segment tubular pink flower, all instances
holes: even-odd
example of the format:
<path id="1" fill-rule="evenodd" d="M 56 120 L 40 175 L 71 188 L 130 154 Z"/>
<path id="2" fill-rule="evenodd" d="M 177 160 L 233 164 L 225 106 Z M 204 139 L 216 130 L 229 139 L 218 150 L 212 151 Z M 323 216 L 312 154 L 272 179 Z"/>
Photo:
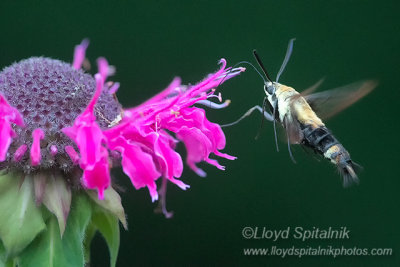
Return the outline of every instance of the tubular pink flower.
<path id="1" fill-rule="evenodd" d="M 227 69 L 225 59 L 221 59 L 219 69 L 195 85 L 183 86 L 180 78 L 174 78 L 166 89 L 138 106 L 123 110 L 115 95 L 120 85 L 118 82 L 106 81 L 108 77 L 114 74 L 115 70 L 103 56 L 97 60 L 99 74 L 93 76 L 81 69 L 82 64 L 91 65 L 84 59 L 89 42 L 87 38 L 75 47 L 73 64 L 43 57 L 33 57 L 13 64 L 0 72 L 0 170 L 15 171 L 33 179 L 37 201 L 46 205 L 58 217 L 60 224 L 65 224 L 68 209 L 54 209 L 58 204 L 63 205 L 70 202 L 71 191 L 79 189 L 78 180 L 84 189 L 97 190 L 98 198 L 102 199 L 110 194 L 103 192 L 111 185 L 110 167 L 120 164 L 136 189 L 147 187 L 153 202 L 159 200 L 161 210 L 168 219 L 173 214 L 167 211 L 165 204 L 167 183 L 171 182 L 185 190 L 190 187 L 180 179 L 183 171 L 183 161 L 181 156 L 176 150 L 177 143 L 182 142 L 187 151 L 186 164 L 200 176 L 206 176 L 205 172 L 197 166 L 201 162 L 206 162 L 224 171 L 224 167 L 214 157 L 220 157 L 232 160 L 236 158 L 221 152 L 226 146 L 225 136 L 220 126 L 208 120 L 204 109 L 197 107 L 202 104 L 205 108 L 221 109 L 229 106 L 230 100 L 223 102 L 221 94 L 215 89 L 227 80 L 243 72 L 244 68 Z M 57 185 L 63 185 L 65 196 L 54 202 L 46 200 L 46 191 Z M 25 129 L 16 128 L 25 126 L 22 115 L 27 125 Z M 30 157 L 25 155 L 30 146 Z"/>
<path id="2" fill-rule="evenodd" d="M 96 81 L 96 90 L 95 94 L 86 109 L 75 121 L 72 127 L 63 128 L 62 131 L 76 143 L 79 149 L 80 153 L 80 164 L 83 169 L 87 168 L 92 169 L 94 166 L 100 159 L 102 155 L 101 153 L 102 143 L 104 139 L 102 132 L 100 128 L 96 122 L 96 118 L 93 113 L 94 107 L 95 104 L 102 91 L 103 81 L 102 77 L 98 74 L 95 75 Z"/>
<path id="3" fill-rule="evenodd" d="M 89 44 L 89 40 L 88 39 L 84 39 L 81 43 L 81 44 L 75 46 L 74 53 L 73 64 L 73 68 L 78 69 L 76 70 L 80 69 L 85 58 L 86 50 Z"/>
<path id="4" fill-rule="evenodd" d="M 38 128 L 32 132 L 33 141 L 30 152 L 31 165 L 34 166 L 40 165 L 39 164 L 41 160 L 40 141 L 41 140 L 44 138 L 44 133 L 42 129 Z"/>
<path id="5" fill-rule="evenodd" d="M 181 181 L 174 178 L 175 177 L 180 177 L 183 171 L 183 166 L 181 156 L 174 150 L 175 144 L 173 144 L 174 140 L 164 131 L 159 131 L 158 133 L 152 132 L 149 136 L 153 144 L 155 156 L 157 157 L 160 164 L 160 168 L 163 172 L 164 177 L 177 185 L 184 190 L 189 187 Z"/>
<path id="6" fill-rule="evenodd" d="M 96 91 L 87 107 L 82 114 L 77 117 L 72 127 L 67 127 L 62 129 L 62 132 L 72 139 L 75 142 L 79 149 L 80 154 L 79 165 L 84 171 L 82 179 L 85 186 L 90 189 L 98 189 L 99 197 L 101 199 L 104 191 L 109 185 L 110 181 L 108 157 L 108 151 L 103 146 L 105 139 L 102 131 L 96 122 L 96 118 L 94 115 L 94 107 L 102 91 L 103 85 L 105 79 L 99 74 L 95 74 L 96 84 Z M 71 154 L 67 152 L 72 159 Z"/>
<path id="7" fill-rule="evenodd" d="M 23 128 L 24 124 L 23 119 L 21 115 L 18 110 L 9 105 L 3 94 L 0 93 L 0 162 L 6 159 L 7 152 L 12 140 L 16 135 L 12 128 L 10 124 L 11 122 Z"/>
<path id="8" fill-rule="evenodd" d="M 120 83 L 118 82 L 114 82 L 116 83 L 112 83 L 112 84 L 109 88 L 108 93 L 111 94 L 115 94 L 119 88 L 120 87 Z"/>
<path id="9" fill-rule="evenodd" d="M 82 177 L 82 181 L 85 187 L 91 189 L 97 189 L 98 193 L 98 199 L 104 199 L 104 190 L 108 188 L 110 184 L 111 179 L 110 174 L 108 158 L 108 153 L 106 149 L 102 146 L 101 151 L 102 154 L 99 161 L 95 163 L 95 165 L 90 168 L 84 168 L 83 176 Z"/>
<path id="10" fill-rule="evenodd" d="M 122 153 L 122 167 L 125 174 L 127 174 L 135 188 L 138 189 L 147 186 L 151 196 L 153 202 L 158 199 L 158 195 L 155 182 L 161 175 L 159 171 L 157 171 L 153 158 L 150 154 L 143 151 L 139 145 L 134 143 L 130 143 L 126 140 L 119 136 L 118 140 L 114 140 L 115 144 L 114 149 Z"/>
<path id="11" fill-rule="evenodd" d="M 22 159 L 26 152 L 28 147 L 26 144 L 24 144 L 20 146 L 16 151 L 14 155 L 14 161 L 18 162 Z"/>
<path id="12" fill-rule="evenodd" d="M 221 94 L 214 95 L 215 88 L 226 80 L 235 76 L 245 70 L 242 68 L 232 69 L 226 67 L 226 61 L 221 59 L 221 68 L 196 85 L 187 87 L 182 85 L 180 78 L 175 78 L 166 89 L 137 107 L 123 110 L 123 115 L 115 122 L 110 122 L 111 128 L 102 130 L 97 123 L 94 114 L 94 107 L 101 93 L 104 86 L 109 94 L 115 93 L 120 84 L 108 82 L 104 84 L 111 70 L 106 58 L 98 58 L 99 74 L 95 74 L 96 82 L 96 91 L 92 99 L 86 108 L 75 120 L 73 126 L 63 128 L 62 131 L 75 142 L 79 150 L 79 165 L 83 171 L 83 184 L 88 188 L 94 188 L 98 190 L 100 199 L 102 195 L 102 191 L 109 186 L 110 180 L 108 171 L 109 167 L 108 161 L 109 155 L 115 155 L 117 150 L 120 154 L 122 167 L 125 174 L 130 178 L 133 185 L 136 189 L 147 187 L 153 201 L 158 199 L 156 182 L 161 176 L 185 190 L 190 187 L 177 178 L 181 176 L 183 169 L 182 157 L 175 150 L 176 143 L 182 140 L 187 150 L 187 163 L 199 176 L 205 176 L 205 172 L 197 167 L 197 163 L 204 161 L 221 169 L 225 168 L 215 160 L 210 158 L 211 154 L 232 160 L 236 158 L 219 151 L 225 148 L 226 140 L 220 126 L 207 120 L 204 109 L 192 106 L 197 103 L 202 104 L 209 103 L 211 107 L 222 108 L 228 106 L 229 100 L 222 104 L 213 103 L 210 99 L 217 99 L 222 102 Z M 73 161 L 77 156 L 67 151 Z M 170 134 L 175 134 L 176 139 Z"/>
<path id="13" fill-rule="evenodd" d="M 97 63 L 99 71 L 99 73 L 103 79 L 103 84 L 107 78 L 109 74 L 109 65 L 107 61 L 104 57 L 101 57 L 97 59 Z"/>
<path id="14" fill-rule="evenodd" d="M 53 145 L 51 145 L 50 150 L 51 155 L 54 156 L 56 155 L 58 151 L 57 146 Z"/>
<path id="15" fill-rule="evenodd" d="M 180 188 L 185 189 L 190 187 L 177 179 L 182 175 L 183 166 L 181 157 L 175 150 L 175 145 L 178 141 L 171 136 L 167 131 L 175 133 L 177 138 L 185 144 L 187 151 L 187 163 L 199 176 L 205 176 L 205 172 L 197 167 L 196 163 L 204 161 L 215 166 L 220 169 L 225 169 L 217 161 L 209 158 L 211 153 L 232 160 L 236 158 L 218 151 L 224 148 L 226 143 L 225 136 L 218 124 L 212 123 L 205 118 L 205 110 L 192 106 L 198 102 L 207 100 L 214 92 L 214 88 L 229 78 L 233 77 L 245 69 L 234 69 L 231 74 L 229 69 L 225 69 L 226 61 L 221 59 L 222 68 L 198 84 L 189 88 L 182 86 L 180 78 L 175 78 L 165 90 L 138 106 L 124 111 L 124 116 L 120 124 L 104 132 L 110 150 L 119 150 L 122 154 L 122 164 L 124 171 L 130 178 L 136 188 L 147 186 L 154 201 L 155 198 L 155 180 L 159 178 L 161 174 L 171 182 L 177 184 Z M 138 154 L 145 154 L 145 159 L 149 162 L 147 166 L 149 175 L 141 176 L 133 172 L 136 160 Z M 215 98 L 220 99 L 220 93 Z M 132 150 L 136 153 L 126 153 Z"/>
<path id="16" fill-rule="evenodd" d="M 69 145 L 65 146 L 65 151 L 68 155 L 70 158 L 73 164 L 78 164 L 79 162 L 79 155 L 72 146 L 67 146 Z"/>

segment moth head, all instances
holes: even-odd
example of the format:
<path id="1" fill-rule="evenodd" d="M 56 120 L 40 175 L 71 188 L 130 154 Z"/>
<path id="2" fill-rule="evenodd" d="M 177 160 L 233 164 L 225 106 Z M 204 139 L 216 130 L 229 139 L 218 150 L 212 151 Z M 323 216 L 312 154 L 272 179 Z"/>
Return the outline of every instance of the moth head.
<path id="1" fill-rule="evenodd" d="M 273 82 L 267 81 L 264 85 L 264 89 L 265 93 L 267 96 L 271 96 L 275 94 L 276 90 L 276 86 Z"/>
<path id="2" fill-rule="evenodd" d="M 275 95 L 276 89 L 279 79 L 285 68 L 290 58 L 292 51 L 293 47 L 293 43 L 295 39 L 294 38 L 289 41 L 289 42 L 285 57 L 276 78 L 276 82 L 273 82 L 269 75 L 260 58 L 256 50 L 253 50 L 253 54 L 258 64 L 262 70 L 265 76 L 265 78 L 263 78 L 264 82 L 264 90 L 268 98 Z"/>

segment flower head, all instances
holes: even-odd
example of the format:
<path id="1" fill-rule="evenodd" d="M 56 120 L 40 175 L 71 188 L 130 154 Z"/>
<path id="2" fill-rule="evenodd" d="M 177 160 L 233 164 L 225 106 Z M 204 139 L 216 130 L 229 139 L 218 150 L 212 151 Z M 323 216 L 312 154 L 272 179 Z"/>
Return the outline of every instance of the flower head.
<path id="1" fill-rule="evenodd" d="M 79 179 L 83 188 L 98 190 L 99 199 L 103 199 L 105 191 L 111 184 L 110 170 L 112 163 L 119 160 L 125 173 L 129 176 L 135 188 L 147 187 L 153 201 L 158 199 L 156 182 L 161 176 L 183 189 L 190 187 L 178 179 L 182 175 L 183 165 L 181 157 L 175 150 L 176 143 L 182 140 L 187 150 L 186 163 L 200 176 L 205 176 L 205 172 L 195 165 L 203 160 L 221 169 L 225 168 L 215 160 L 210 158 L 211 154 L 229 159 L 234 157 L 220 152 L 225 146 L 225 136 L 219 125 L 208 120 L 205 115 L 205 110 L 193 105 L 201 104 L 212 107 L 225 107 L 229 102 L 217 104 L 208 99 L 215 98 L 221 99 L 221 95 L 215 95 L 215 88 L 228 79 L 240 73 L 244 68 L 232 69 L 226 67 L 226 61 L 222 59 L 220 69 L 194 86 L 183 86 L 179 78 L 175 78 L 166 89 L 137 107 L 123 109 L 113 95 L 120 85 L 105 81 L 114 71 L 105 58 L 98 58 L 99 72 L 93 77 L 80 69 L 84 60 L 89 41 L 85 40 L 76 47 L 73 65 L 48 58 L 32 58 L 18 62 L 0 72 L 0 118 L 1 122 L 0 157 L 2 169 L 30 174 L 46 171 L 57 173 L 76 186 Z"/>
<path id="2" fill-rule="evenodd" d="M 119 195 L 112 187 L 110 169 L 120 165 L 136 189 L 147 187 L 153 201 L 160 199 L 160 208 L 167 218 L 171 216 L 165 206 L 166 184 L 170 182 L 185 190 L 190 186 L 180 180 L 184 166 L 181 156 L 176 150 L 177 143 L 182 141 L 187 151 L 186 164 L 201 177 L 207 174 L 196 165 L 203 161 L 223 170 L 224 166 L 220 165 L 214 156 L 232 160 L 236 158 L 222 152 L 227 142 L 220 126 L 206 119 L 205 110 L 195 105 L 201 105 L 212 108 L 225 108 L 230 102 L 214 103 L 213 98 L 222 102 L 221 94 L 216 94 L 215 90 L 220 84 L 242 72 L 245 68 L 226 68 L 226 61 L 222 58 L 220 69 L 195 85 L 186 86 L 181 84 L 180 78 L 175 78 L 167 88 L 137 107 L 122 109 L 115 95 L 120 85 L 107 80 L 116 70 L 103 58 L 97 59 L 98 73 L 93 76 L 80 69 L 85 63 L 85 53 L 89 43 L 86 39 L 75 47 L 74 60 L 72 64 L 44 57 L 33 57 L 13 64 L 0 72 L 0 171 L 0 190 L 9 194 L 1 194 L 0 211 L 8 216 L 0 217 L 0 237 L 4 245 L 7 257 L 12 257 L 24 249 L 42 231 L 54 231 L 53 221 L 57 220 L 61 237 L 66 230 L 67 248 L 75 244 L 75 249 L 83 249 L 81 242 L 89 238 L 86 233 L 95 230 L 110 232 L 100 222 L 107 220 L 110 225 L 118 225 L 118 218 L 126 228 L 126 220 Z M 67 219 L 71 215 L 73 223 L 80 231 L 67 230 Z M 3 222 L 18 217 L 18 224 L 11 226 Z M 42 213 L 42 203 L 54 216 L 49 218 L 46 212 Z M 87 194 L 97 206 L 93 207 L 87 202 Z M 74 203 L 80 208 L 70 212 L 70 207 Z M 161 189 L 157 189 L 157 181 L 161 178 Z M 115 253 L 111 257 L 112 266 L 115 264 Z M 79 258 L 83 253 L 71 253 Z M 110 249 L 110 254 L 118 250 Z M 81 236 L 76 238 L 78 231 Z"/>
<path id="3" fill-rule="evenodd" d="M 193 86 L 182 86 L 179 78 L 175 78 L 165 90 L 137 107 L 124 110 L 124 116 L 118 125 L 104 132 L 109 148 L 122 152 L 122 166 L 125 173 L 130 177 L 133 184 L 136 188 L 147 186 L 153 201 L 158 199 L 155 182 L 161 176 L 185 190 L 189 186 L 177 179 L 182 175 L 183 166 L 181 157 L 175 150 L 175 146 L 178 141 L 182 141 L 185 145 L 187 150 L 187 163 L 199 176 L 205 176 L 205 172 L 196 166 L 197 162 L 205 161 L 220 168 L 225 169 L 217 161 L 209 158 L 211 153 L 229 159 L 235 158 L 219 151 L 225 147 L 225 137 L 220 126 L 207 120 L 204 109 L 192 106 L 197 103 L 208 105 L 212 103 L 208 99 L 215 97 L 213 89 L 227 78 L 237 75 L 242 69 L 236 69 L 231 72 L 227 69 L 225 60 L 221 60 L 222 66 L 220 70 L 209 76 L 198 84 Z M 133 163 L 143 161 L 143 164 L 137 165 Z"/>

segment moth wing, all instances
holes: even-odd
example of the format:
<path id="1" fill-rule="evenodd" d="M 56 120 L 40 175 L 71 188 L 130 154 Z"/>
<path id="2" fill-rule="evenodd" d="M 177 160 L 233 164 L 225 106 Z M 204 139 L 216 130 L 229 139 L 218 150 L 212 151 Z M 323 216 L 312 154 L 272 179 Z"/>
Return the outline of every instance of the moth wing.
<path id="1" fill-rule="evenodd" d="M 301 92 L 301 95 L 304 96 L 312 94 L 320 85 L 324 82 L 325 78 L 321 78 L 320 80 L 315 83 L 315 84 Z"/>
<path id="2" fill-rule="evenodd" d="M 291 116 L 285 116 L 283 125 L 285 129 L 286 133 L 286 140 L 291 144 L 300 144 L 300 143 L 303 139 L 303 135 L 299 122 L 296 120 Z"/>
<path id="3" fill-rule="evenodd" d="M 364 80 L 366 81 L 361 81 L 330 90 L 318 93 L 303 96 L 308 103 L 311 107 L 318 115 L 321 119 L 325 119 L 331 117 L 336 114 L 345 109 L 372 91 L 378 84 L 378 82 L 374 80 Z"/>

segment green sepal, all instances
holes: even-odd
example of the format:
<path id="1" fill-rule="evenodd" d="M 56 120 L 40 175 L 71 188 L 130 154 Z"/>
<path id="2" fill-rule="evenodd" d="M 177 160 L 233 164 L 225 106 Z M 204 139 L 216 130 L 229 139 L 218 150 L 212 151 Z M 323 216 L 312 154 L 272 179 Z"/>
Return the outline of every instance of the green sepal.
<path id="1" fill-rule="evenodd" d="M 46 223 L 47 227 L 36 240 L 29 245 L 20 255 L 18 262 L 20 267 L 31 266 L 56 267 L 57 266 L 67 266 L 67 260 L 64 254 L 59 228 L 57 220 L 55 216 L 51 216 Z"/>
<path id="2" fill-rule="evenodd" d="M 70 187 L 68 187 L 63 177 L 53 176 L 55 175 L 49 175 L 46 180 L 46 184 L 43 196 L 43 203 L 48 209 L 50 211 L 57 217 L 58 222 L 61 236 L 64 234 L 65 229 L 70 209 L 71 201 L 71 192 Z"/>
<path id="3" fill-rule="evenodd" d="M 92 230 L 95 229 L 99 231 L 104 238 L 107 244 L 109 250 L 110 256 L 110 266 L 112 267 L 116 266 L 116 264 L 120 242 L 120 238 L 119 225 L 118 219 L 115 215 L 100 207 L 96 206 L 93 213 L 92 218 L 91 225 L 87 228 Z M 90 240 L 88 244 L 90 246 Z M 90 237 L 93 238 L 93 235 Z M 93 227 L 93 229 L 90 228 Z"/>
<path id="4" fill-rule="evenodd" d="M 24 178 L 15 175 L 7 174 L 0 176 L 0 223 L 0 266 L 11 267 L 39 266 L 43 267 L 64 266 L 83 266 L 90 261 L 90 244 L 97 230 L 105 238 L 110 254 L 110 266 L 116 266 L 120 240 L 119 219 L 126 229 L 127 223 L 120 197 L 116 191 L 112 189 L 105 191 L 105 201 L 98 200 L 97 195 L 89 193 L 90 198 L 85 192 L 74 192 L 70 209 L 71 191 L 59 177 L 47 177 L 45 187 L 34 186 L 32 177 L 28 176 Z M 37 181 L 35 185 L 41 185 Z"/>
<path id="5" fill-rule="evenodd" d="M 29 266 L 53 267 L 58 266 L 83 266 L 85 265 L 83 244 L 87 227 L 91 217 L 91 210 L 92 208 L 85 194 L 77 194 L 73 196 L 71 210 L 63 237 L 61 239 L 60 231 L 57 219 L 54 215 L 51 215 L 46 223 L 47 227 L 36 240 L 23 251 L 18 259 L 18 263 L 20 267 Z"/>
<path id="6" fill-rule="evenodd" d="M 89 265 L 90 261 L 91 254 L 90 251 L 90 247 L 92 240 L 94 237 L 97 231 L 96 227 L 91 223 L 87 226 L 85 238 L 83 245 L 84 247 L 84 255 L 85 263 Z"/>
<path id="7" fill-rule="evenodd" d="M 0 267 L 15 267 L 16 265 L 16 263 L 14 259 L 12 258 L 7 259 L 6 256 L 6 252 L 4 247 L 1 241 L 0 242 Z"/>
<path id="8" fill-rule="evenodd" d="M 83 194 L 75 194 L 74 199 L 71 206 L 71 211 L 69 216 L 66 230 L 64 235 L 62 238 L 64 250 L 70 266 L 84 266 L 85 262 L 84 252 L 84 248 L 83 244 L 86 237 L 86 231 L 92 216 L 92 206 L 89 200 L 86 195 L 82 193 Z"/>
<path id="9" fill-rule="evenodd" d="M 97 204 L 106 210 L 117 216 L 120 221 L 127 231 L 128 227 L 126 217 L 123 206 L 122 205 L 120 195 L 111 187 L 110 187 L 104 191 L 104 199 L 100 200 L 99 198 L 98 200 L 98 194 L 97 192 L 92 190 L 88 190 L 87 192 L 91 199 Z"/>
<path id="10" fill-rule="evenodd" d="M 21 178 L 10 173 L 5 175 L 0 176 L 0 236 L 4 246 L 6 255 L 5 256 L 6 258 L 15 256 L 31 243 L 38 234 L 46 228 L 45 224 L 43 220 L 41 210 L 35 205 L 33 193 L 32 181 L 31 177 Z"/>
<path id="11" fill-rule="evenodd" d="M 6 258 L 6 252 L 4 247 L 1 241 L 0 242 L 0 267 L 4 267 L 5 266 Z"/>

